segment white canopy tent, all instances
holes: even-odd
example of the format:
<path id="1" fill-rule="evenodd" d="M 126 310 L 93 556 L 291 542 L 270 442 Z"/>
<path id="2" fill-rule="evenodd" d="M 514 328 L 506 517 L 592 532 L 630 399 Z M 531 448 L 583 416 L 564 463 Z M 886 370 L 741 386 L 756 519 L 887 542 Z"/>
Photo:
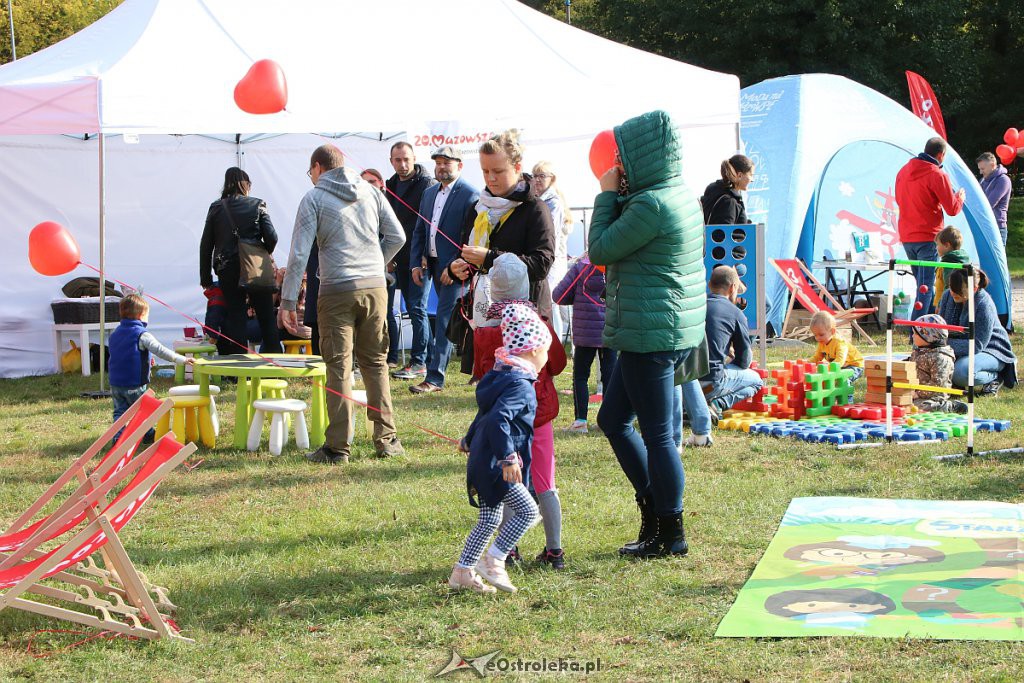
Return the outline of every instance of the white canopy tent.
<path id="1" fill-rule="evenodd" d="M 44 278 L 30 269 L 24 247 L 30 227 L 43 220 L 60 220 L 77 236 L 85 261 L 104 268 L 111 276 L 144 287 L 181 311 L 198 315 L 206 305 L 198 285 L 198 242 L 208 204 L 216 198 L 224 168 L 241 164 L 254 179 L 253 194 L 266 199 L 282 240 L 277 259 L 284 261 L 295 208 L 307 186 L 308 155 L 328 130 L 354 166 L 374 167 L 389 175 L 388 148 L 398 138 L 412 141 L 421 160 L 440 142 L 452 142 L 464 152 L 467 177 L 480 184 L 474 153 L 480 137 L 509 126 L 524 129 L 529 165 L 545 157 L 555 162 L 563 189 L 573 205 L 590 205 L 597 186 L 588 169 L 586 151 L 595 133 L 643 111 L 660 108 L 671 112 L 684 132 L 686 180 L 698 188 L 717 175 L 718 162 L 738 148 L 739 79 L 641 52 L 580 31 L 511 0 L 383 0 L 373 3 L 316 0 L 247 0 L 129 0 L 87 29 L 41 52 L 0 67 L 0 222 L 10 244 L 2 258 L 7 275 L 0 289 L 0 377 L 54 371 L 48 304 L 66 278 Z M 268 116 L 245 115 L 232 101 L 233 88 L 255 59 L 277 60 L 288 78 L 289 100 L 286 112 Z M 150 328 L 167 343 L 188 323 L 180 315 L 154 306 Z"/>

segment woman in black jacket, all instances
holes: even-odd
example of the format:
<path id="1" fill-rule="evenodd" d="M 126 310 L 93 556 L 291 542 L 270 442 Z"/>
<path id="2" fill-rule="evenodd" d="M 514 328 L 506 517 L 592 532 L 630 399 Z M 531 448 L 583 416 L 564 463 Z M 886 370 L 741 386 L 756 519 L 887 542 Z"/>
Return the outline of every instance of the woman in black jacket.
<path id="1" fill-rule="evenodd" d="M 533 191 L 530 175 L 522 171 L 523 146 L 519 143 L 517 130 L 508 130 L 486 141 L 480 148 L 480 163 L 486 187 L 480 194 L 475 213 L 469 216 L 462 232 L 462 249 L 459 257 L 449 264 L 441 279 L 445 285 L 457 280 L 470 284 L 473 273 L 488 271 L 497 257 L 504 253 L 514 253 L 526 264 L 530 283 L 530 300 L 537 305 L 539 315 L 550 320 L 552 303 L 547 276 L 555 257 L 555 232 L 549 208 Z M 462 373 L 471 374 L 473 365 L 472 334 L 462 351 Z"/>
<path id="2" fill-rule="evenodd" d="M 450 264 L 447 275 L 464 281 L 476 270 L 488 271 L 497 256 L 506 253 L 514 253 L 526 264 L 530 283 L 530 300 L 537 306 L 539 314 L 546 319 L 550 319 L 552 302 L 550 288 L 546 279 L 555 256 L 555 232 L 549 208 L 533 191 L 530 175 L 522 171 L 523 148 L 518 139 L 518 131 L 510 130 L 493 137 L 480 147 L 480 161 L 486 187 L 481 193 L 476 214 L 470 216 L 463 228 L 461 255 Z"/>
<path id="3" fill-rule="evenodd" d="M 223 293 L 227 311 L 221 337 L 217 340 L 218 354 L 245 353 L 247 310 L 246 296 L 255 313 L 262 333 L 261 353 L 278 353 L 282 352 L 274 310 L 272 292 L 247 292 L 239 287 L 240 269 L 238 240 L 261 245 L 271 254 L 276 246 L 278 238 L 263 200 L 249 196 L 251 182 L 246 172 L 238 167 L 227 168 L 221 199 L 210 205 L 200 245 L 200 283 L 205 290 L 213 285 L 212 273 L 215 273 Z"/>
<path id="4" fill-rule="evenodd" d="M 721 179 L 715 181 L 708 186 L 700 200 L 702 205 L 705 225 L 733 225 L 750 223 L 747 217 L 741 192 L 746 190 L 754 175 L 754 164 L 748 157 L 738 154 L 721 163 Z"/>

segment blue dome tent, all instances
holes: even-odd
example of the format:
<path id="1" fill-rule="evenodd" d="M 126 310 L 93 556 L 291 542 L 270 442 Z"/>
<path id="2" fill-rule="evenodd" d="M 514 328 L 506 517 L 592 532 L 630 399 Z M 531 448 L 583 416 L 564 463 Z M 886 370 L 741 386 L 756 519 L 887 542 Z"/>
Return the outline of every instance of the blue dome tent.
<path id="1" fill-rule="evenodd" d="M 935 132 L 900 104 L 847 78 L 827 74 L 810 74 L 770 79 L 741 90 L 742 135 L 746 152 L 756 164 L 756 177 L 748 189 L 747 212 L 750 220 L 767 224 L 767 258 L 802 258 L 807 264 L 826 256 L 843 259 L 853 231 L 872 233 L 888 259 L 905 257 L 897 235 L 898 211 L 894 196 L 895 177 L 900 168 L 921 150 Z M 964 233 L 964 248 L 974 255 L 991 279 L 989 291 L 1002 317 L 1011 312 L 1011 289 L 1005 253 L 992 210 L 970 168 L 950 146 L 944 165 L 954 187 L 966 189 L 965 207 L 961 214 L 946 221 Z M 781 279 L 769 268 L 766 290 L 771 322 L 780 330 L 788 293 Z"/>

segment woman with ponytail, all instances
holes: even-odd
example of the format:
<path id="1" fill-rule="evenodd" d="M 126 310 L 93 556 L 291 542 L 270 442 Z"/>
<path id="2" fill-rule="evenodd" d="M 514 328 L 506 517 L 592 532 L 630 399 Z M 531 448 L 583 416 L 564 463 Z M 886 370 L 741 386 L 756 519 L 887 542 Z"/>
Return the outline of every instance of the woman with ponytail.
<path id="1" fill-rule="evenodd" d="M 741 193 L 746 190 L 754 176 L 754 163 L 743 154 L 737 154 L 721 163 L 721 179 L 715 181 L 708 186 L 701 200 L 705 225 L 733 225 L 750 223 L 746 215 L 744 202 Z"/>

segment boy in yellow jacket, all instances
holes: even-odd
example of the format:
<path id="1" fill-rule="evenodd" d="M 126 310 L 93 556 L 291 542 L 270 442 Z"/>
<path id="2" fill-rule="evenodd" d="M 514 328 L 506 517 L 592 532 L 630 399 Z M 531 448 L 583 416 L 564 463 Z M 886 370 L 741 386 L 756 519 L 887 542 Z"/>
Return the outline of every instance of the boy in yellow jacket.
<path id="1" fill-rule="evenodd" d="M 841 368 L 853 371 L 849 379 L 851 385 L 864 374 L 864 361 L 862 356 L 853 344 L 840 338 L 837 333 L 835 319 L 833 315 L 825 311 L 818 311 L 810 318 L 810 329 L 817 343 L 816 352 L 812 358 L 813 362 L 838 363 Z"/>

